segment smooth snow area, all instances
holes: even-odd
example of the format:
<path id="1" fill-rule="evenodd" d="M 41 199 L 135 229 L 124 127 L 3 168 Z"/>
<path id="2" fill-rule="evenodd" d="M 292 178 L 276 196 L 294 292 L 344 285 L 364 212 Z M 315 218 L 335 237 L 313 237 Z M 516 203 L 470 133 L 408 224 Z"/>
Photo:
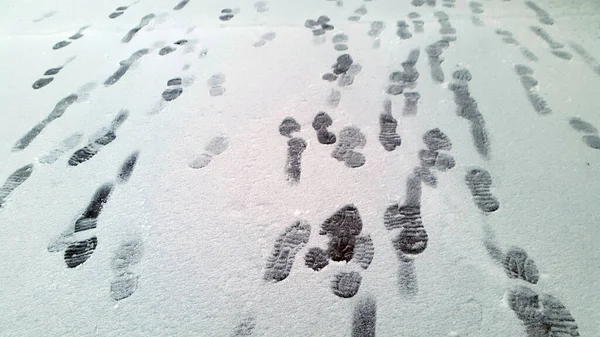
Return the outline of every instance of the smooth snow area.
<path id="1" fill-rule="evenodd" d="M 180 1 L 3 1 L 0 17 L 0 182 L 6 195 L 0 206 L 0 336 L 374 336 L 357 328 L 353 318 L 356 306 L 367 298 L 376 301 L 376 336 L 487 336 L 536 337 L 510 307 L 507 292 L 520 285 L 557 298 L 574 318 L 581 336 L 600 336 L 600 150 L 592 147 L 595 133 L 576 130 L 569 121 L 576 117 L 600 130 L 600 1 L 535 0 L 555 20 L 553 25 L 543 24 L 523 0 L 481 0 L 480 27 L 472 22 L 472 4 L 457 0 L 453 9 L 442 6 L 449 1 L 415 7 L 410 0 L 270 1 L 191 1 L 180 10 L 172 10 Z M 398 277 L 402 264 L 392 243 L 399 230 L 386 230 L 383 217 L 389 205 L 406 201 L 407 179 L 420 163 L 418 151 L 426 148 L 422 135 L 437 127 L 450 138 L 456 166 L 444 172 L 433 169 L 438 187 L 422 184 L 421 217 L 429 238 L 426 250 L 413 257 L 418 293 L 410 297 Z M 310 247 L 328 248 L 328 236 L 319 235 L 321 224 L 348 203 L 357 208 L 363 223 L 361 235 L 370 235 L 375 250 L 372 262 L 366 270 L 353 261 L 332 262 L 319 272 L 306 267 L 304 258 Z M 264 280 L 266 264 L 281 233 L 300 219 L 312 226 L 308 240 L 296 254 L 289 276 L 279 282 Z M 468 120 L 457 115 L 452 72 L 464 68 L 473 75 L 468 87 L 482 115 L 489 138 L 489 159 L 477 153 Z M 412 91 L 420 93 L 417 115 L 404 115 L 405 96 L 386 94 L 391 72 L 400 71 L 411 50 L 420 49 L 416 67 L 420 75 Z M 493 241 L 505 252 L 514 246 L 522 248 L 540 271 L 536 285 L 507 275 L 501 263 L 492 258 L 485 246 Z M 279 126 L 284 118 L 293 117 L 302 128 L 291 135 L 305 140 L 299 183 L 286 180 L 287 139 L 279 133 Z M 464 179 L 472 167 L 484 168 L 492 178 L 491 192 L 501 205 L 497 211 L 485 213 L 478 208 Z M 352 169 L 331 156 L 341 142 L 341 130 L 349 126 L 356 126 L 366 138 L 366 146 L 354 149 L 366 158 L 365 165 Z M 446 12 L 457 39 L 442 51 L 444 83 L 434 82 L 426 48 L 441 38 L 437 12 Z M 114 185 L 97 219 L 97 227 L 69 235 L 99 188 L 111 181 Z M 321 79 L 344 52 L 362 67 L 348 87 Z M 379 141 L 380 116 L 389 98 L 402 145 L 387 152 Z M 76 167 L 69 163 L 74 153 L 110 131 L 111 124 L 124 108 L 129 118 L 113 129 L 116 138 Z M 531 90 L 543 97 L 552 113 L 540 114 L 534 109 L 514 68 L 518 64 L 529 66 L 539 84 Z M 15 144 L 72 92 L 78 97 L 59 118 L 53 119 L 25 148 L 15 149 Z M 354 270 L 363 277 L 357 294 L 349 298 L 336 297 L 330 285 L 336 274 Z M 98 245 L 86 261 L 71 269 L 66 266 L 65 247 L 96 236 Z M 312 122 L 319 110 L 328 113 L 334 123 L 327 129 L 338 137 L 336 145 L 319 144 Z M 124 299 L 116 300 L 110 286 L 124 269 L 138 284 Z M 562 59 L 529 26 L 541 27 L 573 57 Z M 136 51 L 148 49 L 114 85 L 104 84 Z M 317 37 L 304 23 L 327 15 L 334 28 Z M 537 55 L 538 61 L 526 59 L 517 45 L 504 43 L 498 29 L 509 30 L 520 45 Z M 122 164 L 137 150 L 140 155 L 127 182 L 117 181 Z M 182 94 L 168 102 L 161 95 L 172 78 L 182 78 Z M 27 164 L 33 164 L 31 175 L 14 189 L 9 177 Z M 122 39 L 146 14 L 156 15 L 126 44 Z M 332 38 L 337 33 L 346 33 L 348 50 L 336 52 Z M 374 21 L 384 21 L 377 48 L 368 33 Z M 397 34 L 397 20 L 405 20 L 413 37 L 402 40 Z M 410 12 L 418 12 L 424 22 L 424 33 L 415 32 Z M 135 242 L 137 253 L 119 255 L 126 242 Z M 53 76 L 53 81 L 38 90 L 31 87 L 36 80 Z M 342 96 L 337 107 L 328 102 L 333 89 Z M 357 22 L 349 20 L 362 5 L 368 10 Z M 119 17 L 109 18 L 118 6 L 129 6 Z M 42 158 L 50 153 L 61 153 L 53 164 Z M 222 9 L 232 9 L 229 21 L 220 20 Z M 42 76 L 47 70 L 64 66 L 56 75 Z M 177 49 L 163 56 L 159 51 L 168 45 Z M 72 42 L 59 50 L 52 47 L 62 40 Z M 68 39 L 87 25 L 80 38 Z M 572 42 L 585 49 L 586 55 L 574 49 Z M 63 142 L 72 135 L 70 147 Z"/>

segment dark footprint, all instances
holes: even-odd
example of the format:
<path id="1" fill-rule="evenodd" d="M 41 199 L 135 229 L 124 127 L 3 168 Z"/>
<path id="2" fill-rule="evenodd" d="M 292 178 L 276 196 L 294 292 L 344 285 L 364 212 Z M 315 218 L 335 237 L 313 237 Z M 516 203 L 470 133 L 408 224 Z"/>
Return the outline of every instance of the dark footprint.
<path id="1" fill-rule="evenodd" d="M 165 46 L 159 50 L 159 55 L 162 56 L 169 54 L 177 50 L 177 47 L 169 46 Z M 173 44 L 177 46 L 181 46 L 187 44 L 189 41 L 185 39 L 180 39 L 182 40 L 175 41 Z"/>
<path id="2" fill-rule="evenodd" d="M 539 279 L 539 271 L 534 261 L 528 257 L 528 254 L 522 249 L 518 247 L 512 247 L 506 254 L 503 263 L 505 271 L 509 278 L 516 278 L 521 279 L 533 284 L 537 283 Z"/>
<path id="3" fill-rule="evenodd" d="M 112 259 L 111 264 L 115 277 L 110 286 L 110 295 L 113 299 L 118 301 L 131 296 L 137 288 L 139 276 L 135 273 L 131 271 L 141 260 L 143 252 L 143 245 L 141 241 L 136 239 L 124 243 L 119 246 Z"/>
<path id="4" fill-rule="evenodd" d="M 298 132 L 302 129 L 300 125 L 294 118 L 290 117 L 285 117 L 279 126 L 279 130 L 280 134 L 286 137 L 291 138 L 291 134 L 294 132 Z"/>
<path id="5" fill-rule="evenodd" d="M 131 29 L 121 40 L 122 43 L 129 43 L 133 38 L 139 31 L 150 23 L 156 16 L 155 14 L 148 14 L 141 19 L 139 24 L 134 28 Z"/>
<path id="6" fill-rule="evenodd" d="M 73 40 L 77 40 L 83 36 L 82 32 L 88 28 L 89 28 L 89 26 L 85 26 L 81 28 L 77 31 L 77 32 L 66 40 L 61 41 L 55 44 L 52 48 L 54 50 L 60 49 L 67 46 L 71 44 Z"/>
<path id="7" fill-rule="evenodd" d="M 97 237 L 92 237 L 92 238 L 72 244 L 66 249 L 64 254 L 64 258 L 66 265 L 70 268 L 74 268 L 82 264 L 88 260 L 91 256 L 95 250 L 97 246 Z"/>
<path id="8" fill-rule="evenodd" d="M 221 11 L 221 15 L 219 17 L 220 20 L 223 21 L 228 21 L 232 19 L 236 13 L 231 9 L 230 8 L 226 8 Z"/>
<path id="9" fill-rule="evenodd" d="M 430 151 L 438 151 L 443 150 L 448 151 L 452 149 L 452 143 L 449 137 L 438 128 L 436 128 L 426 132 L 422 137 L 423 141 Z"/>
<path id="10" fill-rule="evenodd" d="M 326 113 L 321 111 L 314 117 L 312 125 L 317 132 L 317 138 L 320 144 L 329 145 L 336 143 L 336 137 L 333 133 L 328 131 L 327 128 L 333 124 L 333 121 L 330 116 Z"/>
<path id="11" fill-rule="evenodd" d="M 384 224 L 387 230 L 401 229 L 397 236 L 393 241 L 394 246 L 398 254 L 409 254 L 414 255 L 422 253 L 427 248 L 428 239 L 428 235 L 422 223 L 420 210 L 421 202 L 421 178 L 412 173 L 407 179 L 406 186 L 407 184 L 406 200 L 403 206 L 396 204 L 389 206 L 384 214 Z"/>
<path id="12" fill-rule="evenodd" d="M 357 168 L 363 166 L 367 160 L 363 154 L 353 151 L 357 148 L 363 148 L 366 144 L 366 138 L 359 128 L 352 126 L 348 126 L 341 130 L 339 134 L 339 140 L 336 147 L 332 153 L 332 157 L 339 161 L 343 161 L 345 165 L 351 168 Z"/>
<path id="13" fill-rule="evenodd" d="M 366 270 L 372 262 L 374 255 L 374 247 L 373 242 L 369 234 L 365 236 L 357 236 L 352 260 L 359 264 L 362 268 Z"/>
<path id="14" fill-rule="evenodd" d="M 166 101 L 170 101 L 174 100 L 180 96 L 183 93 L 182 82 L 181 78 L 174 78 L 167 81 L 167 89 L 164 90 L 162 94 L 162 98 Z"/>
<path id="15" fill-rule="evenodd" d="M 188 4 L 190 0 L 183 0 L 179 2 L 173 9 L 173 10 L 177 10 L 177 11 L 182 9 Z"/>
<path id="16" fill-rule="evenodd" d="M 339 75 L 347 73 L 353 63 L 353 60 L 349 54 L 342 54 L 344 55 L 340 55 L 337 59 L 337 61 L 332 67 L 333 73 L 337 75 Z"/>
<path id="17" fill-rule="evenodd" d="M 47 85 L 53 81 L 54 79 L 54 75 L 57 75 L 63 67 L 75 59 L 75 57 L 71 57 L 66 61 L 64 65 L 57 67 L 48 69 L 43 75 L 48 77 L 43 77 L 37 80 L 33 83 L 32 88 L 35 90 L 39 89 Z"/>
<path id="18" fill-rule="evenodd" d="M 139 151 L 136 151 L 129 155 L 123 163 L 120 169 L 117 177 L 117 181 L 120 183 L 124 183 L 128 181 L 131 176 L 139 156 Z"/>
<path id="19" fill-rule="evenodd" d="M 416 177 L 429 187 L 433 187 L 433 188 L 437 187 L 437 178 L 436 176 L 430 169 L 426 167 L 421 167 L 419 166 L 414 168 L 413 173 Z"/>
<path id="20" fill-rule="evenodd" d="M 2 208 L 7 197 L 17 188 L 22 184 L 31 176 L 33 169 L 33 164 L 28 164 L 18 169 L 10 175 L 0 189 L 0 208 Z"/>
<path id="21" fill-rule="evenodd" d="M 120 61 L 120 66 L 118 70 L 107 79 L 104 83 L 105 86 L 109 86 L 115 84 L 127 72 L 134 62 L 138 61 L 144 55 L 148 54 L 149 49 L 140 49 L 132 54 L 128 59 Z"/>
<path id="22" fill-rule="evenodd" d="M 387 99 L 384 103 L 384 112 L 380 114 L 379 122 L 380 128 L 379 140 L 383 147 L 387 151 L 392 151 L 401 145 L 401 138 L 396 131 L 398 122 L 392 115 L 391 101 Z"/>
<path id="23" fill-rule="evenodd" d="M 551 53 L 559 58 L 566 60 L 571 60 L 572 58 L 572 54 L 566 51 L 560 50 L 552 50 Z"/>
<path id="24" fill-rule="evenodd" d="M 69 166 L 77 166 L 82 163 L 89 160 L 99 152 L 102 148 L 110 143 L 116 139 L 116 135 L 115 133 L 119 126 L 128 118 L 129 112 L 126 110 L 121 110 L 117 116 L 113 121 L 110 128 L 105 134 L 93 140 L 86 146 L 76 151 L 70 158 L 68 162 Z"/>
<path id="25" fill-rule="evenodd" d="M 278 282 L 283 280 L 290 275 L 296 254 L 305 246 L 309 239 L 311 229 L 309 225 L 298 220 L 295 224 L 285 229 L 284 233 L 280 234 L 276 241 L 272 252 L 266 263 L 266 268 L 264 276 L 264 280 L 274 282 Z"/>
<path id="26" fill-rule="evenodd" d="M 580 118 L 576 117 L 569 119 L 569 123 L 572 128 L 580 132 L 594 134 L 598 133 L 598 129 L 588 122 L 585 121 Z"/>
<path id="27" fill-rule="evenodd" d="M 331 286 L 331 288 L 334 294 L 342 298 L 350 298 L 354 296 L 358 291 L 362 280 L 362 276 L 358 272 L 352 271 L 350 272 L 337 272 L 334 276 Z"/>
<path id="28" fill-rule="evenodd" d="M 357 208 L 353 204 L 348 204 L 337 211 L 321 225 L 320 235 L 326 235 L 330 238 L 328 245 L 328 254 L 333 261 L 344 261 L 349 262 L 353 257 L 356 244 L 356 238 L 361 232 L 363 224 Z"/>
<path id="29" fill-rule="evenodd" d="M 468 172 L 465 178 L 467 186 L 470 190 L 476 205 L 479 209 L 485 212 L 493 212 L 499 209 L 499 201 L 494 197 L 490 191 L 490 188 L 492 184 L 492 179 L 490 174 L 483 168 L 471 168 Z"/>
<path id="30" fill-rule="evenodd" d="M 302 154 L 306 148 L 307 144 L 305 140 L 301 138 L 296 137 L 288 140 L 288 152 L 285 169 L 287 177 L 288 182 L 294 184 L 299 182 L 301 174 L 301 160 Z"/>
<path id="31" fill-rule="evenodd" d="M 600 137 L 599 137 L 595 135 L 586 135 L 588 136 L 583 136 L 583 141 L 591 148 L 596 149 L 600 149 Z"/>
<path id="32" fill-rule="evenodd" d="M 103 208 L 111 194 L 114 186 L 112 183 L 107 183 L 98 188 L 88 205 L 86 209 L 76 221 L 74 227 L 74 231 L 75 233 L 96 228 L 97 226 L 97 220 L 102 211 Z"/>
<path id="33" fill-rule="evenodd" d="M 537 113 L 541 115 L 544 115 L 552 113 L 552 111 L 545 100 L 538 93 L 534 91 L 527 91 L 527 96 L 532 106 Z"/>
<path id="34" fill-rule="evenodd" d="M 110 16 L 107 16 L 111 19 L 114 19 L 122 15 L 124 12 L 128 7 L 129 6 L 120 6 L 116 8 L 115 11 L 108 15 Z"/>
<path id="35" fill-rule="evenodd" d="M 522 286 L 517 286 L 508 292 L 507 298 L 509 306 L 523 323 L 528 337 L 557 336 L 579 336 L 577 324 L 568 309 L 558 299 L 551 295 L 547 294 L 539 295 L 528 287 Z"/>
<path id="36" fill-rule="evenodd" d="M 314 247 L 309 249 L 305 256 L 305 265 L 315 271 L 319 271 L 325 267 L 329 264 L 329 257 L 328 252 L 318 247 Z"/>
<path id="37" fill-rule="evenodd" d="M 371 297 L 360 298 L 354 310 L 353 316 L 352 329 L 352 337 L 375 337 L 376 327 L 376 317 L 377 305 L 375 299 Z"/>

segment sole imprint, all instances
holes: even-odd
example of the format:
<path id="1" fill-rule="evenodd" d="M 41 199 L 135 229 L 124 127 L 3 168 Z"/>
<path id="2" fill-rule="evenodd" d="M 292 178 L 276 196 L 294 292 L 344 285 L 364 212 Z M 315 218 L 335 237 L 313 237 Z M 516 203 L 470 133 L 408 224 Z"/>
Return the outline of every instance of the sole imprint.
<path id="1" fill-rule="evenodd" d="M 128 59 L 120 61 L 120 66 L 117 71 L 110 76 L 104 83 L 105 86 L 109 86 L 114 84 L 121 79 L 122 76 L 129 70 L 131 66 L 143 56 L 149 53 L 149 49 L 140 49 L 132 54 Z"/>
<path id="2" fill-rule="evenodd" d="M 156 15 L 151 13 L 144 16 L 140 21 L 138 25 L 130 30 L 121 40 L 122 43 L 129 43 L 141 29 L 148 25 L 156 16 Z"/>
<path id="3" fill-rule="evenodd" d="M 121 110 L 112 122 L 110 128 L 109 126 L 108 131 L 99 137 L 93 140 L 86 146 L 80 149 L 73 153 L 68 162 L 69 166 L 77 166 L 80 164 L 89 160 L 93 157 L 104 147 L 116 139 L 116 135 L 115 133 L 122 123 L 128 118 L 129 114 L 128 110 Z"/>
<path id="4" fill-rule="evenodd" d="M 288 140 L 288 151 L 285 168 L 286 176 L 289 183 L 294 184 L 300 182 L 301 170 L 301 163 L 302 153 L 307 149 L 307 144 L 305 140 L 299 137 L 295 137 Z"/>
<path id="5" fill-rule="evenodd" d="M 55 50 L 63 48 L 69 45 L 75 40 L 80 39 L 83 35 L 83 31 L 90 27 L 88 26 L 83 26 L 74 34 L 67 39 L 69 40 L 64 40 L 57 43 L 51 49 Z"/>
<path id="6" fill-rule="evenodd" d="M 359 289 L 362 280 L 362 276 L 357 272 L 353 271 L 349 272 L 342 272 L 344 271 L 335 273 L 331 286 L 332 292 L 336 295 L 342 298 L 350 298 L 356 295 Z"/>
<path id="7" fill-rule="evenodd" d="M 54 76 L 58 74 L 63 68 L 65 66 L 76 58 L 75 56 L 68 59 L 67 60 L 64 64 L 58 67 L 48 69 L 47 71 L 42 75 L 46 77 L 43 77 L 37 80 L 32 84 L 32 88 L 35 90 L 39 89 L 44 87 L 50 83 L 54 80 Z"/>
<path id="8" fill-rule="evenodd" d="M 553 336 L 579 336 L 577 325 L 569 310 L 562 304 L 560 300 L 553 296 L 548 294 L 539 295 L 528 287 L 522 286 L 517 286 L 510 290 L 507 295 L 508 304 L 516 315 L 523 323 L 528 337 Z"/>
<path id="9" fill-rule="evenodd" d="M 401 145 L 402 141 L 396 130 L 398 123 L 396 119 L 392 115 L 392 104 L 390 100 L 385 100 L 384 105 L 384 112 L 380 114 L 379 120 L 380 128 L 379 140 L 384 149 L 389 152 L 394 150 Z"/>
<path id="10" fill-rule="evenodd" d="M 135 151 L 126 158 L 122 165 L 120 169 L 117 177 L 117 181 L 120 183 L 124 183 L 128 181 L 132 174 L 135 166 L 137 162 L 139 155 L 139 151 Z"/>
<path id="11" fill-rule="evenodd" d="M 137 288 L 139 276 L 131 270 L 141 261 L 141 259 L 143 252 L 143 245 L 140 239 L 136 239 L 124 243 L 119 246 L 113 256 L 111 264 L 115 277 L 111 283 L 110 288 L 110 297 L 118 301 L 131 296 Z"/>
<path id="12" fill-rule="evenodd" d="M 365 156 L 361 153 L 354 151 L 358 148 L 363 148 L 366 144 L 366 138 L 359 128 L 354 126 L 349 126 L 342 129 L 339 134 L 339 140 L 336 147 L 332 153 L 332 157 L 339 161 L 344 162 L 347 167 L 356 168 L 363 166 L 365 164 L 366 160 Z"/>
<path id="13" fill-rule="evenodd" d="M 11 174 L 6 180 L 0 189 L 0 208 L 2 208 L 6 200 L 10 194 L 28 179 L 31 175 L 33 171 L 33 164 L 28 164 L 18 169 Z"/>
<path id="14" fill-rule="evenodd" d="M 64 255 L 64 259 L 66 264 L 68 268 L 74 268 L 82 264 L 88 260 L 91 256 L 95 250 L 98 242 L 96 237 L 93 237 L 86 240 L 80 241 L 70 245 L 65 251 Z"/>
<path id="15" fill-rule="evenodd" d="M 467 173 L 465 179 L 467 186 L 470 190 L 476 205 L 479 209 L 485 212 L 493 212 L 499 209 L 500 204 L 496 197 L 489 191 L 492 184 L 492 178 L 488 171 L 482 168 L 470 168 Z"/>
<path id="16" fill-rule="evenodd" d="M 296 255 L 306 244 L 308 242 L 311 230 L 309 224 L 299 221 L 297 221 L 294 225 L 287 227 L 283 233 L 277 238 L 271 255 L 267 260 L 265 272 L 264 276 L 264 280 L 274 282 L 278 282 L 283 280 L 288 277 L 291 271 Z"/>

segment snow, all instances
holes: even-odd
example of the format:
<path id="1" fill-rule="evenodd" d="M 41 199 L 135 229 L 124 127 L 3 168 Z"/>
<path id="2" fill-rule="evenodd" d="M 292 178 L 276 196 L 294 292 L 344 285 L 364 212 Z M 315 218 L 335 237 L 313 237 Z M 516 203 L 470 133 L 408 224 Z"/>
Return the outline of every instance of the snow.
<path id="1" fill-rule="evenodd" d="M 598 24 L 600 5 L 593 0 L 574 5 L 566 1 L 535 2 L 555 19 L 553 27 L 539 23 L 533 11 L 520 1 L 482 0 L 484 27 L 474 26 L 467 1 L 456 0 L 456 8 L 411 6 L 410 1 L 346 1 L 339 7 L 334 1 L 268 2 L 268 12 L 258 13 L 252 0 L 220 4 L 192 0 L 180 11 L 171 10 L 178 2 L 144 0 L 133 4 L 114 1 L 90 2 L 59 0 L 50 2 L 22 1 L 6 5 L 0 15 L 0 112 L 1 183 L 20 167 L 34 162 L 33 175 L 12 192 L 0 209 L 0 311 L 0 336 L 229 336 L 244 320 L 254 327 L 252 336 L 351 336 L 353 311 L 362 298 L 373 297 L 377 304 L 376 336 L 527 336 L 524 326 L 506 302 L 506 291 L 520 285 L 557 297 L 575 318 L 581 336 L 600 336 L 600 273 L 599 152 L 582 142 L 584 134 L 571 128 L 568 118 L 579 117 L 600 129 L 598 88 L 600 77 L 567 43 L 574 41 L 600 60 Z M 414 258 L 419 292 L 413 299 L 402 295 L 398 281 L 398 259 L 391 240 L 397 233 L 384 229 L 383 215 L 388 205 L 405 201 L 407 177 L 419 163 L 418 151 L 425 148 L 421 135 L 438 127 L 452 139 L 456 168 L 437 174 L 438 188 L 423 186 L 421 213 L 430 239 L 426 250 Z M 327 239 L 319 234 L 320 224 L 346 204 L 355 204 L 363 221 L 362 234 L 372 236 L 376 254 L 367 271 L 353 263 L 333 262 L 318 273 L 304 266 L 304 254 L 312 247 L 327 247 Z M 62 253 L 49 252 L 47 247 L 74 224 L 102 183 L 115 182 L 121 165 L 132 152 L 141 151 L 129 182 L 116 185 L 93 230 L 77 233 L 77 241 L 95 235 L 99 245 L 88 260 L 76 268 L 66 268 Z M 457 116 L 453 93 L 448 89 L 454 69 L 467 68 L 474 76 L 468 85 L 482 112 L 491 141 L 491 159 L 482 159 L 473 144 L 468 121 Z M 366 136 L 365 166 L 353 169 L 330 157 L 335 145 L 320 145 L 311 124 L 318 111 L 326 111 L 334 121 L 328 130 L 338 135 L 344 127 L 354 125 Z M 296 256 L 290 275 L 277 284 L 263 280 L 265 264 L 280 233 L 301 218 L 312 226 L 309 242 Z M 525 249 L 542 274 L 537 285 L 509 278 L 487 253 L 483 242 L 491 229 L 504 252 L 513 245 Z M 140 239 L 144 248 L 140 263 L 129 268 L 140 278 L 132 296 L 116 302 L 109 293 L 115 274 L 110 266 L 121 243 Z M 416 89 L 420 94 L 417 116 L 402 116 L 404 97 L 385 94 L 388 78 L 415 48 L 421 48 Z M 301 131 L 293 134 L 309 143 L 303 154 L 300 184 L 289 185 L 284 173 L 288 140 L 277 132 L 280 122 L 288 115 L 300 123 Z M 334 51 L 331 36 L 342 31 L 349 36 L 347 52 L 362 68 L 351 86 L 342 87 L 321 79 L 342 52 Z M 445 83 L 432 82 L 425 47 L 441 38 L 434 11 L 445 10 L 458 37 L 442 54 Z M 492 192 L 500 202 L 500 210 L 485 214 L 476 207 L 464 180 L 468 167 L 484 167 L 493 177 Z M 91 82 L 98 85 L 53 122 L 23 151 L 11 151 L 15 142 L 51 112 L 57 102 Z M 70 155 L 96 137 L 101 129 L 107 127 L 122 108 L 130 111 L 129 117 L 116 131 L 116 140 L 102 148 L 95 157 L 75 167 L 67 164 Z M 388 153 L 378 142 L 379 118 L 385 99 L 390 99 L 403 145 Z M 539 92 L 554 112 L 541 116 L 534 111 L 514 70 L 516 63 L 533 67 Z M 348 299 L 335 296 L 329 286 L 337 271 L 357 271 L 363 276 L 358 295 Z M 200 169 L 189 167 L 215 136 L 228 138 L 228 147 Z M 75 132 L 84 133 L 82 142 L 50 165 L 37 162 Z M 568 62 L 552 55 L 549 46 L 530 30 L 531 24 L 542 27 L 574 57 Z M 133 52 L 145 48 L 151 49 L 113 86 L 103 84 Z M 169 79 L 178 77 L 194 79 L 177 100 L 160 101 Z M 539 63 L 526 60 L 516 46 L 503 43 L 495 29 L 509 29 L 520 44 L 537 54 Z M 335 29 L 315 38 L 304 21 L 328 15 Z M 46 87 L 34 91 L 31 86 L 46 70 L 63 64 L 76 55 Z M 149 12 L 158 16 L 127 44 L 120 39 Z M 185 53 L 185 45 L 162 57 L 157 50 L 183 38 L 197 43 L 193 52 Z M 225 74 L 224 95 L 211 97 L 207 80 L 217 73 Z M 367 31 L 376 19 L 386 23 L 377 49 Z M 416 34 L 407 14 L 413 10 L 423 15 L 425 34 Z M 396 20 L 406 20 L 414 37 L 403 41 L 396 36 Z M 87 25 L 82 37 L 60 50 L 51 47 Z M 334 109 L 326 103 L 332 88 L 341 91 L 341 103 Z M 346 19 L 363 4 L 369 10 L 357 23 Z M 229 22 L 217 19 L 223 8 L 240 9 Z M 259 47 L 252 46 L 267 32 L 276 32 L 275 38 Z M 107 15 L 122 5 L 131 5 L 120 17 L 110 20 Z M 32 21 L 53 10 L 56 14 L 38 22 Z"/>

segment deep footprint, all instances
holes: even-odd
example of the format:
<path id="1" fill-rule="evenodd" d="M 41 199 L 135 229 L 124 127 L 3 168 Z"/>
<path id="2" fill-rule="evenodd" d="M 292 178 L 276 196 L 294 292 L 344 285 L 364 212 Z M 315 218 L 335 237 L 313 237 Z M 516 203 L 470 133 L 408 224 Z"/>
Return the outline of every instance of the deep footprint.
<path id="1" fill-rule="evenodd" d="M 515 313 L 518 318 L 523 322 L 528 337 L 557 336 L 579 336 L 577 324 L 568 309 L 558 299 L 551 295 L 547 294 L 539 295 L 528 287 L 522 286 L 516 286 L 508 292 L 507 297 L 508 303 L 510 307 Z"/>
<path id="2" fill-rule="evenodd" d="M 472 194 L 474 202 L 479 209 L 485 212 L 493 212 L 499 209 L 499 201 L 494 197 L 490 191 L 490 188 L 492 184 L 492 178 L 488 171 L 482 168 L 471 168 L 468 172 L 465 178 L 466 183 Z"/>
<path id="3" fill-rule="evenodd" d="M 329 145 L 336 143 L 336 137 L 333 133 L 328 131 L 327 128 L 333 124 L 333 121 L 330 116 L 326 113 L 321 111 L 317 114 L 313 120 L 312 126 L 317 132 L 317 138 L 320 144 Z"/>
<path id="4" fill-rule="evenodd" d="M 354 254 L 352 260 L 359 264 L 362 268 L 366 270 L 372 262 L 374 255 L 374 247 L 373 242 L 369 234 L 365 236 L 358 236 L 356 239 L 356 244 L 354 250 Z"/>
<path id="5" fill-rule="evenodd" d="M 291 138 L 291 134 L 294 132 L 298 132 L 302 129 L 300 125 L 294 118 L 290 117 L 285 117 L 282 121 L 279 127 L 279 133 L 283 136 L 290 138 Z"/>
<path id="6" fill-rule="evenodd" d="M 33 164 L 29 164 L 20 168 L 15 171 L 7 178 L 5 182 L 0 189 L 0 208 L 2 208 L 7 198 L 11 193 L 28 179 L 31 175 L 33 171 Z"/>
<path id="7" fill-rule="evenodd" d="M 358 291 L 362 280 L 362 276 L 358 272 L 352 271 L 350 272 L 339 272 L 335 274 L 331 286 L 332 292 L 336 295 L 342 298 L 350 298 L 354 296 Z"/>
<path id="8" fill-rule="evenodd" d="M 288 140 L 288 151 L 285 169 L 288 182 L 292 183 L 292 184 L 300 182 L 301 170 L 301 163 L 302 153 L 307 149 L 307 144 L 305 140 L 301 138 L 295 137 Z"/>
<path id="9" fill-rule="evenodd" d="M 328 252 L 318 247 L 314 247 L 309 249 L 305 256 L 305 265 L 315 271 L 318 271 L 326 267 L 329 263 L 329 257 Z"/>
<path id="10" fill-rule="evenodd" d="M 104 83 L 105 86 L 109 86 L 114 84 L 121 79 L 122 76 L 128 71 L 131 66 L 143 56 L 149 53 L 149 49 L 140 49 L 132 54 L 128 59 L 120 61 L 120 66 L 118 70 L 108 78 Z"/>
<path id="11" fill-rule="evenodd" d="M 309 225 L 298 220 L 295 224 L 285 229 L 284 233 L 280 234 L 275 243 L 271 255 L 268 259 L 266 265 L 264 280 L 274 282 L 278 282 L 283 280 L 288 277 L 291 271 L 296 255 L 306 244 L 308 242 L 311 230 Z"/>
<path id="12" fill-rule="evenodd" d="M 91 256 L 95 250 L 97 246 L 97 237 L 92 237 L 92 238 L 72 244 L 66 249 L 64 254 L 64 258 L 66 265 L 70 268 L 74 268 L 82 264 L 88 260 Z"/>
<path id="13" fill-rule="evenodd" d="M 104 206 L 107 202 L 113 189 L 114 185 L 111 183 L 107 183 L 98 188 L 85 210 L 76 221 L 74 227 L 74 231 L 75 233 L 96 228 L 97 226 L 97 220 L 101 213 Z"/>
<path id="14" fill-rule="evenodd" d="M 357 208 L 352 204 L 347 204 L 337 211 L 331 216 L 323 222 L 321 226 L 320 235 L 327 235 L 330 240 L 328 246 L 328 254 L 333 261 L 351 261 L 354 255 L 354 251 L 356 244 L 356 238 L 362 230 L 362 220 Z"/>
<path id="15" fill-rule="evenodd" d="M 124 183 L 128 181 L 132 174 L 137 161 L 139 156 L 139 151 L 135 151 L 127 157 L 125 161 L 123 163 L 120 169 L 117 177 L 117 181 L 120 183 Z"/>
<path id="16" fill-rule="evenodd" d="M 379 140 L 383 147 L 387 151 L 393 151 L 402 144 L 401 138 L 396 131 L 398 122 L 392 115 L 391 101 L 387 99 L 384 103 L 384 112 L 380 114 L 379 122 L 380 128 Z"/>
<path id="17" fill-rule="evenodd" d="M 534 261 L 528 257 L 528 254 L 522 249 L 518 247 L 511 247 L 506 254 L 504 261 L 504 268 L 506 273 L 509 278 L 516 278 L 521 279 L 533 284 L 537 283 L 539 279 L 539 271 Z"/>
<path id="18" fill-rule="evenodd" d="M 339 140 L 336 147 L 332 153 L 332 157 L 339 161 L 344 162 L 347 167 L 353 168 L 357 168 L 362 166 L 366 163 L 366 159 L 364 155 L 355 151 L 356 148 L 363 148 L 366 144 L 366 138 L 359 128 L 354 126 L 348 126 L 341 130 L 339 134 Z"/>
<path id="19" fill-rule="evenodd" d="M 148 14 L 141 19 L 139 24 L 134 28 L 131 29 L 121 40 L 122 43 L 129 43 L 133 38 L 139 31 L 150 23 L 156 16 L 155 14 Z"/>

